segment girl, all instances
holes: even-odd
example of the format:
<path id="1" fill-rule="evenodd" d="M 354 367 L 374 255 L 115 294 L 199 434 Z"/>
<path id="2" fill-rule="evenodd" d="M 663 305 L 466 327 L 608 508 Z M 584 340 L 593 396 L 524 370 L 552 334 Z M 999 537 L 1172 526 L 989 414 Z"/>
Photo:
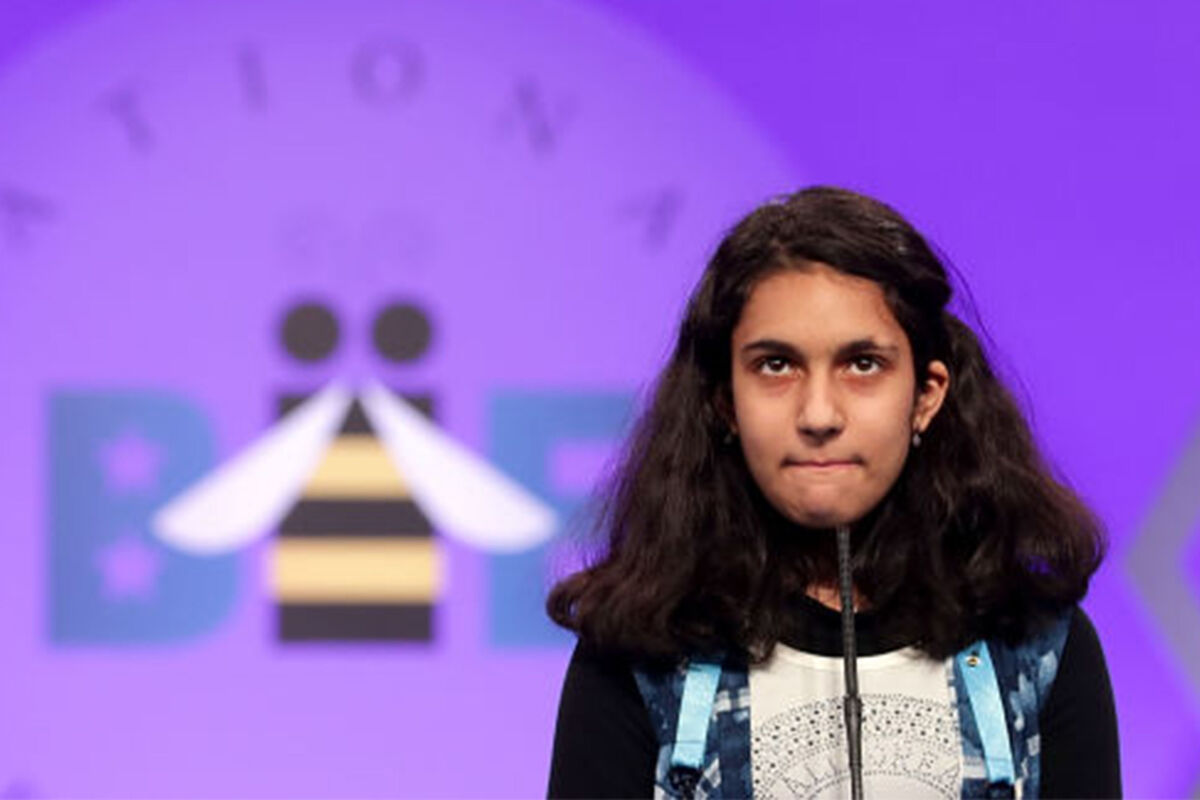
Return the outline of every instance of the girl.
<path id="1" fill-rule="evenodd" d="M 595 564 L 555 585 L 546 604 L 551 618 L 580 637 L 563 684 L 548 793 L 554 797 L 721 796 L 848 797 L 835 528 L 849 525 L 852 547 L 853 605 L 862 701 L 862 770 L 868 797 L 1119 796 L 1120 788 L 1115 716 L 1105 662 L 1095 631 L 1078 604 L 1105 551 L 1101 524 L 1073 492 L 1050 475 L 1016 403 L 994 373 L 974 333 L 946 308 L 952 294 L 945 269 L 922 236 L 889 206 L 849 191 L 818 186 L 767 204 L 738 223 L 719 245 L 689 303 L 672 356 L 632 437 L 600 516 L 608 547 Z"/>

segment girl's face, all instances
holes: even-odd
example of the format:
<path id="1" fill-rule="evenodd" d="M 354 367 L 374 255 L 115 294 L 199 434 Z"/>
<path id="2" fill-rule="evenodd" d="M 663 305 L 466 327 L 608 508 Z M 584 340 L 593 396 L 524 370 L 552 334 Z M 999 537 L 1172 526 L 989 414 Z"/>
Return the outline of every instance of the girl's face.
<path id="1" fill-rule="evenodd" d="M 881 287 L 873 281 L 841 273 L 822 263 L 799 269 L 786 269 L 764 278 L 753 290 L 731 335 L 733 420 L 749 470 L 766 498 L 779 512 L 800 525 L 823 528 L 859 520 L 882 499 L 899 475 L 909 451 L 914 431 L 924 431 L 940 408 L 949 384 L 948 370 L 941 361 L 929 362 L 919 394 L 914 381 L 913 357 L 907 336 L 888 308 Z"/>

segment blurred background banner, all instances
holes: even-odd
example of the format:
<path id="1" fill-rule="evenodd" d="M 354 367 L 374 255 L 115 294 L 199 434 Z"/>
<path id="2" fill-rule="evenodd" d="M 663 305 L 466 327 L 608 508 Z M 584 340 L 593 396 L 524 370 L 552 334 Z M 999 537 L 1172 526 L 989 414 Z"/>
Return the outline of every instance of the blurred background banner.
<path id="1" fill-rule="evenodd" d="M 715 242 L 738 216 L 773 195 L 819 181 L 876 194 L 905 213 L 960 266 L 1000 363 L 1026 405 L 1047 455 L 1108 523 L 1113 547 L 1086 603 L 1105 643 L 1117 699 L 1128 795 L 1200 797 L 1200 392 L 1196 206 L 1200 13 L 1184 2 L 1128 6 L 1016 3 L 997 10 L 952 3 L 703 3 L 588 0 L 509 2 L 13 0 L 0 7 L 0 391 L 3 556 L 0 560 L 0 797 L 512 797 L 544 794 L 557 696 L 572 639 L 543 619 L 546 585 L 574 563 L 585 503 L 669 349 L 683 303 Z"/>

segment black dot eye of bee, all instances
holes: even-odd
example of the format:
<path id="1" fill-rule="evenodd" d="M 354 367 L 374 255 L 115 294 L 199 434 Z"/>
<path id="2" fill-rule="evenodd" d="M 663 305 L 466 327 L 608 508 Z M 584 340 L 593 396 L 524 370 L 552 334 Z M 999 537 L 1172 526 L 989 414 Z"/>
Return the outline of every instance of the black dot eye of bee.
<path id="1" fill-rule="evenodd" d="M 283 346 L 289 354 L 300 361 L 311 362 L 321 361 L 331 355 L 338 345 L 340 334 L 337 318 L 327 306 L 318 302 L 304 302 L 292 306 L 286 313 L 282 322 L 280 333 Z"/>
<path id="2" fill-rule="evenodd" d="M 375 348 L 382 357 L 390 361 L 399 363 L 412 361 L 422 356 L 428 348 L 431 340 L 431 325 L 428 315 L 418 306 L 407 303 L 397 302 L 386 305 L 377 313 L 373 324 L 372 337 Z"/>

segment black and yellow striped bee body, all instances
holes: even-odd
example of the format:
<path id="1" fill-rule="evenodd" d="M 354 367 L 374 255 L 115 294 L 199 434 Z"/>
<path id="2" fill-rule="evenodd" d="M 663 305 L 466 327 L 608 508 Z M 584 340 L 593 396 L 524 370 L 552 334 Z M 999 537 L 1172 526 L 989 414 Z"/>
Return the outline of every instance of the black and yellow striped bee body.
<path id="1" fill-rule="evenodd" d="M 301 492 L 300 499 L 283 520 L 271 547 L 269 569 L 271 589 L 278 606 L 278 636 L 283 641 L 431 641 L 434 630 L 433 613 L 442 588 L 443 554 L 430 522 L 410 494 L 404 477 L 389 457 L 357 400 L 353 402 L 339 431 Z M 432 418 L 431 398 L 405 396 L 408 401 Z M 294 394 L 280 400 L 281 417 L 306 398 Z"/>

